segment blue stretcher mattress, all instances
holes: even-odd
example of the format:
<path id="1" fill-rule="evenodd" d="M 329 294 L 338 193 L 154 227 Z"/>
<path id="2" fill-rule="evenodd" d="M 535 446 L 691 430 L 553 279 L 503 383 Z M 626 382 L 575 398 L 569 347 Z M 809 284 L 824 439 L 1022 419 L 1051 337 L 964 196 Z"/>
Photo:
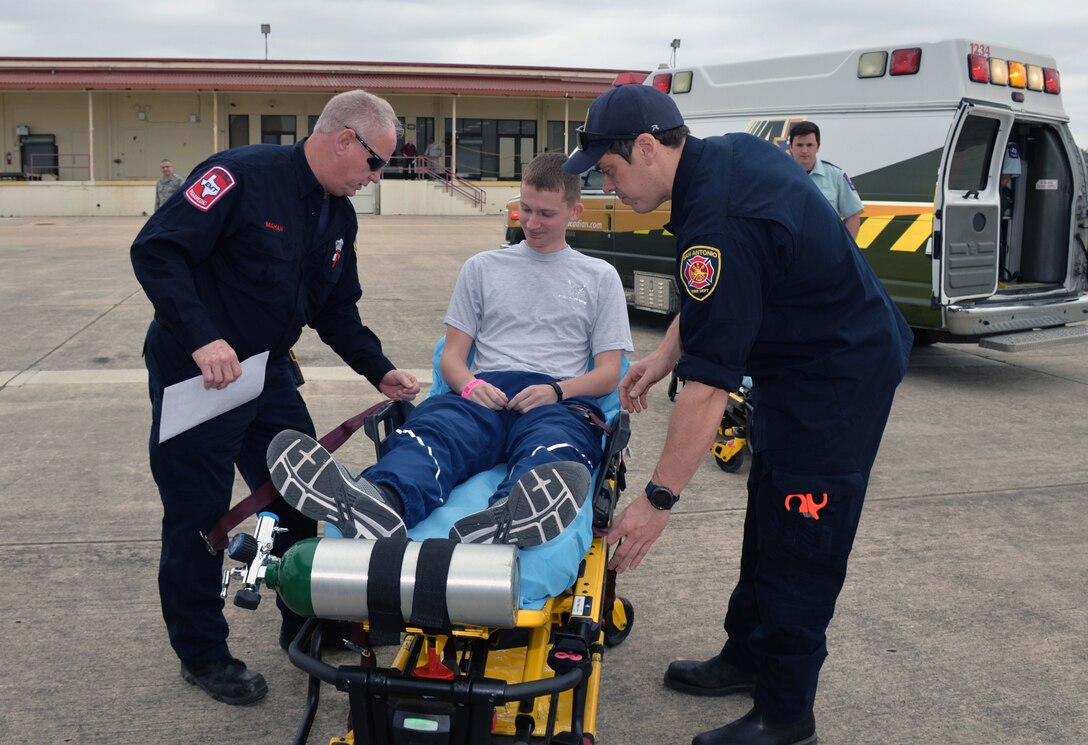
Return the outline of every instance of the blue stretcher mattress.
<path id="1" fill-rule="evenodd" d="M 520 605 L 521 609 L 536 610 L 542 608 L 548 598 L 558 595 L 573 585 L 578 575 L 578 569 L 592 541 L 592 499 L 587 498 L 577 518 L 559 537 L 539 546 L 520 549 L 521 594 Z M 454 489 L 448 501 L 409 531 L 409 538 L 419 541 L 429 538 L 446 538 L 453 524 L 461 517 L 486 508 L 489 498 L 506 474 L 506 466 L 501 464 L 490 470 L 474 475 Z M 438 365 L 444 340 L 439 342 L 433 357 L 433 382 L 428 397 L 447 393 L 451 390 L 442 378 Z M 618 390 L 597 400 L 607 422 L 614 421 L 620 410 Z M 600 474 L 600 463 L 593 475 L 594 489 Z M 624 356 L 621 375 L 630 365 Z"/>

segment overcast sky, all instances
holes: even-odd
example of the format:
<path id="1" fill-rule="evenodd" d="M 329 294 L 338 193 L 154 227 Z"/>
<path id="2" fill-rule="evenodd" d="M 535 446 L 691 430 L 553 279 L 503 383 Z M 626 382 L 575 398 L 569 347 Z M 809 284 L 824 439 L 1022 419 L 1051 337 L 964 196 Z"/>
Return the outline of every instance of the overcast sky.
<path id="1" fill-rule="evenodd" d="M 651 70 L 671 58 L 670 40 L 681 39 L 676 62 L 686 65 L 745 60 L 799 53 L 878 46 L 897 46 L 962 37 L 976 42 L 1015 47 L 1054 56 L 1062 76 L 1063 98 L 1079 145 L 1088 148 L 1088 6 L 1063 0 L 987 0 L 983 2 L 848 0 L 808 4 L 718 0 L 632 0 L 565 3 L 557 2 L 398 0 L 101 0 L 0 0 L 0 54 L 7 56 L 60 57 L 138 57 L 264 59 L 266 47 L 260 24 L 270 23 L 269 59 L 457 63 L 639 69 Z"/>

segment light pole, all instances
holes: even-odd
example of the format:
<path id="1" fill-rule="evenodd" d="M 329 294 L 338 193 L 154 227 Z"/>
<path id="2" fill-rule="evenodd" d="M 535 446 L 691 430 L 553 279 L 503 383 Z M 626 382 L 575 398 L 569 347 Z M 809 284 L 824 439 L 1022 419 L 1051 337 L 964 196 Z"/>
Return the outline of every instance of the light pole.
<path id="1" fill-rule="evenodd" d="M 671 50 L 672 48 L 670 67 L 675 68 L 676 64 L 676 50 L 680 47 L 681 41 L 679 38 L 674 38 L 670 44 Z"/>
<path id="2" fill-rule="evenodd" d="M 271 29 L 270 24 L 261 24 L 260 29 L 265 38 L 265 60 L 268 61 L 268 35 Z M 678 39 L 676 43 L 678 44 Z"/>

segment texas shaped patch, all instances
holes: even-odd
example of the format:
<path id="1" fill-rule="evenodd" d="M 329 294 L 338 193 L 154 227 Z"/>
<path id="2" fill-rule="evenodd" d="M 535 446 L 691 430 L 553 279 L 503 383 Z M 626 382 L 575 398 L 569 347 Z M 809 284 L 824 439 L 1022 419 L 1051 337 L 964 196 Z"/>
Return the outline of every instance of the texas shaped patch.
<path id="1" fill-rule="evenodd" d="M 232 174 L 225 168 L 221 166 L 213 166 L 207 171 L 185 191 L 184 196 L 191 204 L 201 210 L 206 212 L 225 194 L 235 185 L 236 181 Z"/>

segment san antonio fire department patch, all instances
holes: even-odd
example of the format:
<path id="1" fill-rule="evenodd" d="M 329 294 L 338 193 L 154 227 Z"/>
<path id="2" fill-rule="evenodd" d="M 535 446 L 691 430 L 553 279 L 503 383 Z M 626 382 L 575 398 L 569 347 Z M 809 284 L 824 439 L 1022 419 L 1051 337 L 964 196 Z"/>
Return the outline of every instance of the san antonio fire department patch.
<path id="1" fill-rule="evenodd" d="M 229 191 L 235 184 L 235 178 L 227 169 L 221 166 L 213 166 L 187 189 L 184 194 L 185 198 L 194 206 L 203 211 L 207 212 L 217 200 Z"/>
<path id="2" fill-rule="evenodd" d="M 685 288 L 689 296 L 697 301 L 702 301 L 711 295 L 716 287 L 719 278 L 721 267 L 721 253 L 719 249 L 703 245 L 689 247 L 684 251 L 681 257 L 681 276 Z"/>

